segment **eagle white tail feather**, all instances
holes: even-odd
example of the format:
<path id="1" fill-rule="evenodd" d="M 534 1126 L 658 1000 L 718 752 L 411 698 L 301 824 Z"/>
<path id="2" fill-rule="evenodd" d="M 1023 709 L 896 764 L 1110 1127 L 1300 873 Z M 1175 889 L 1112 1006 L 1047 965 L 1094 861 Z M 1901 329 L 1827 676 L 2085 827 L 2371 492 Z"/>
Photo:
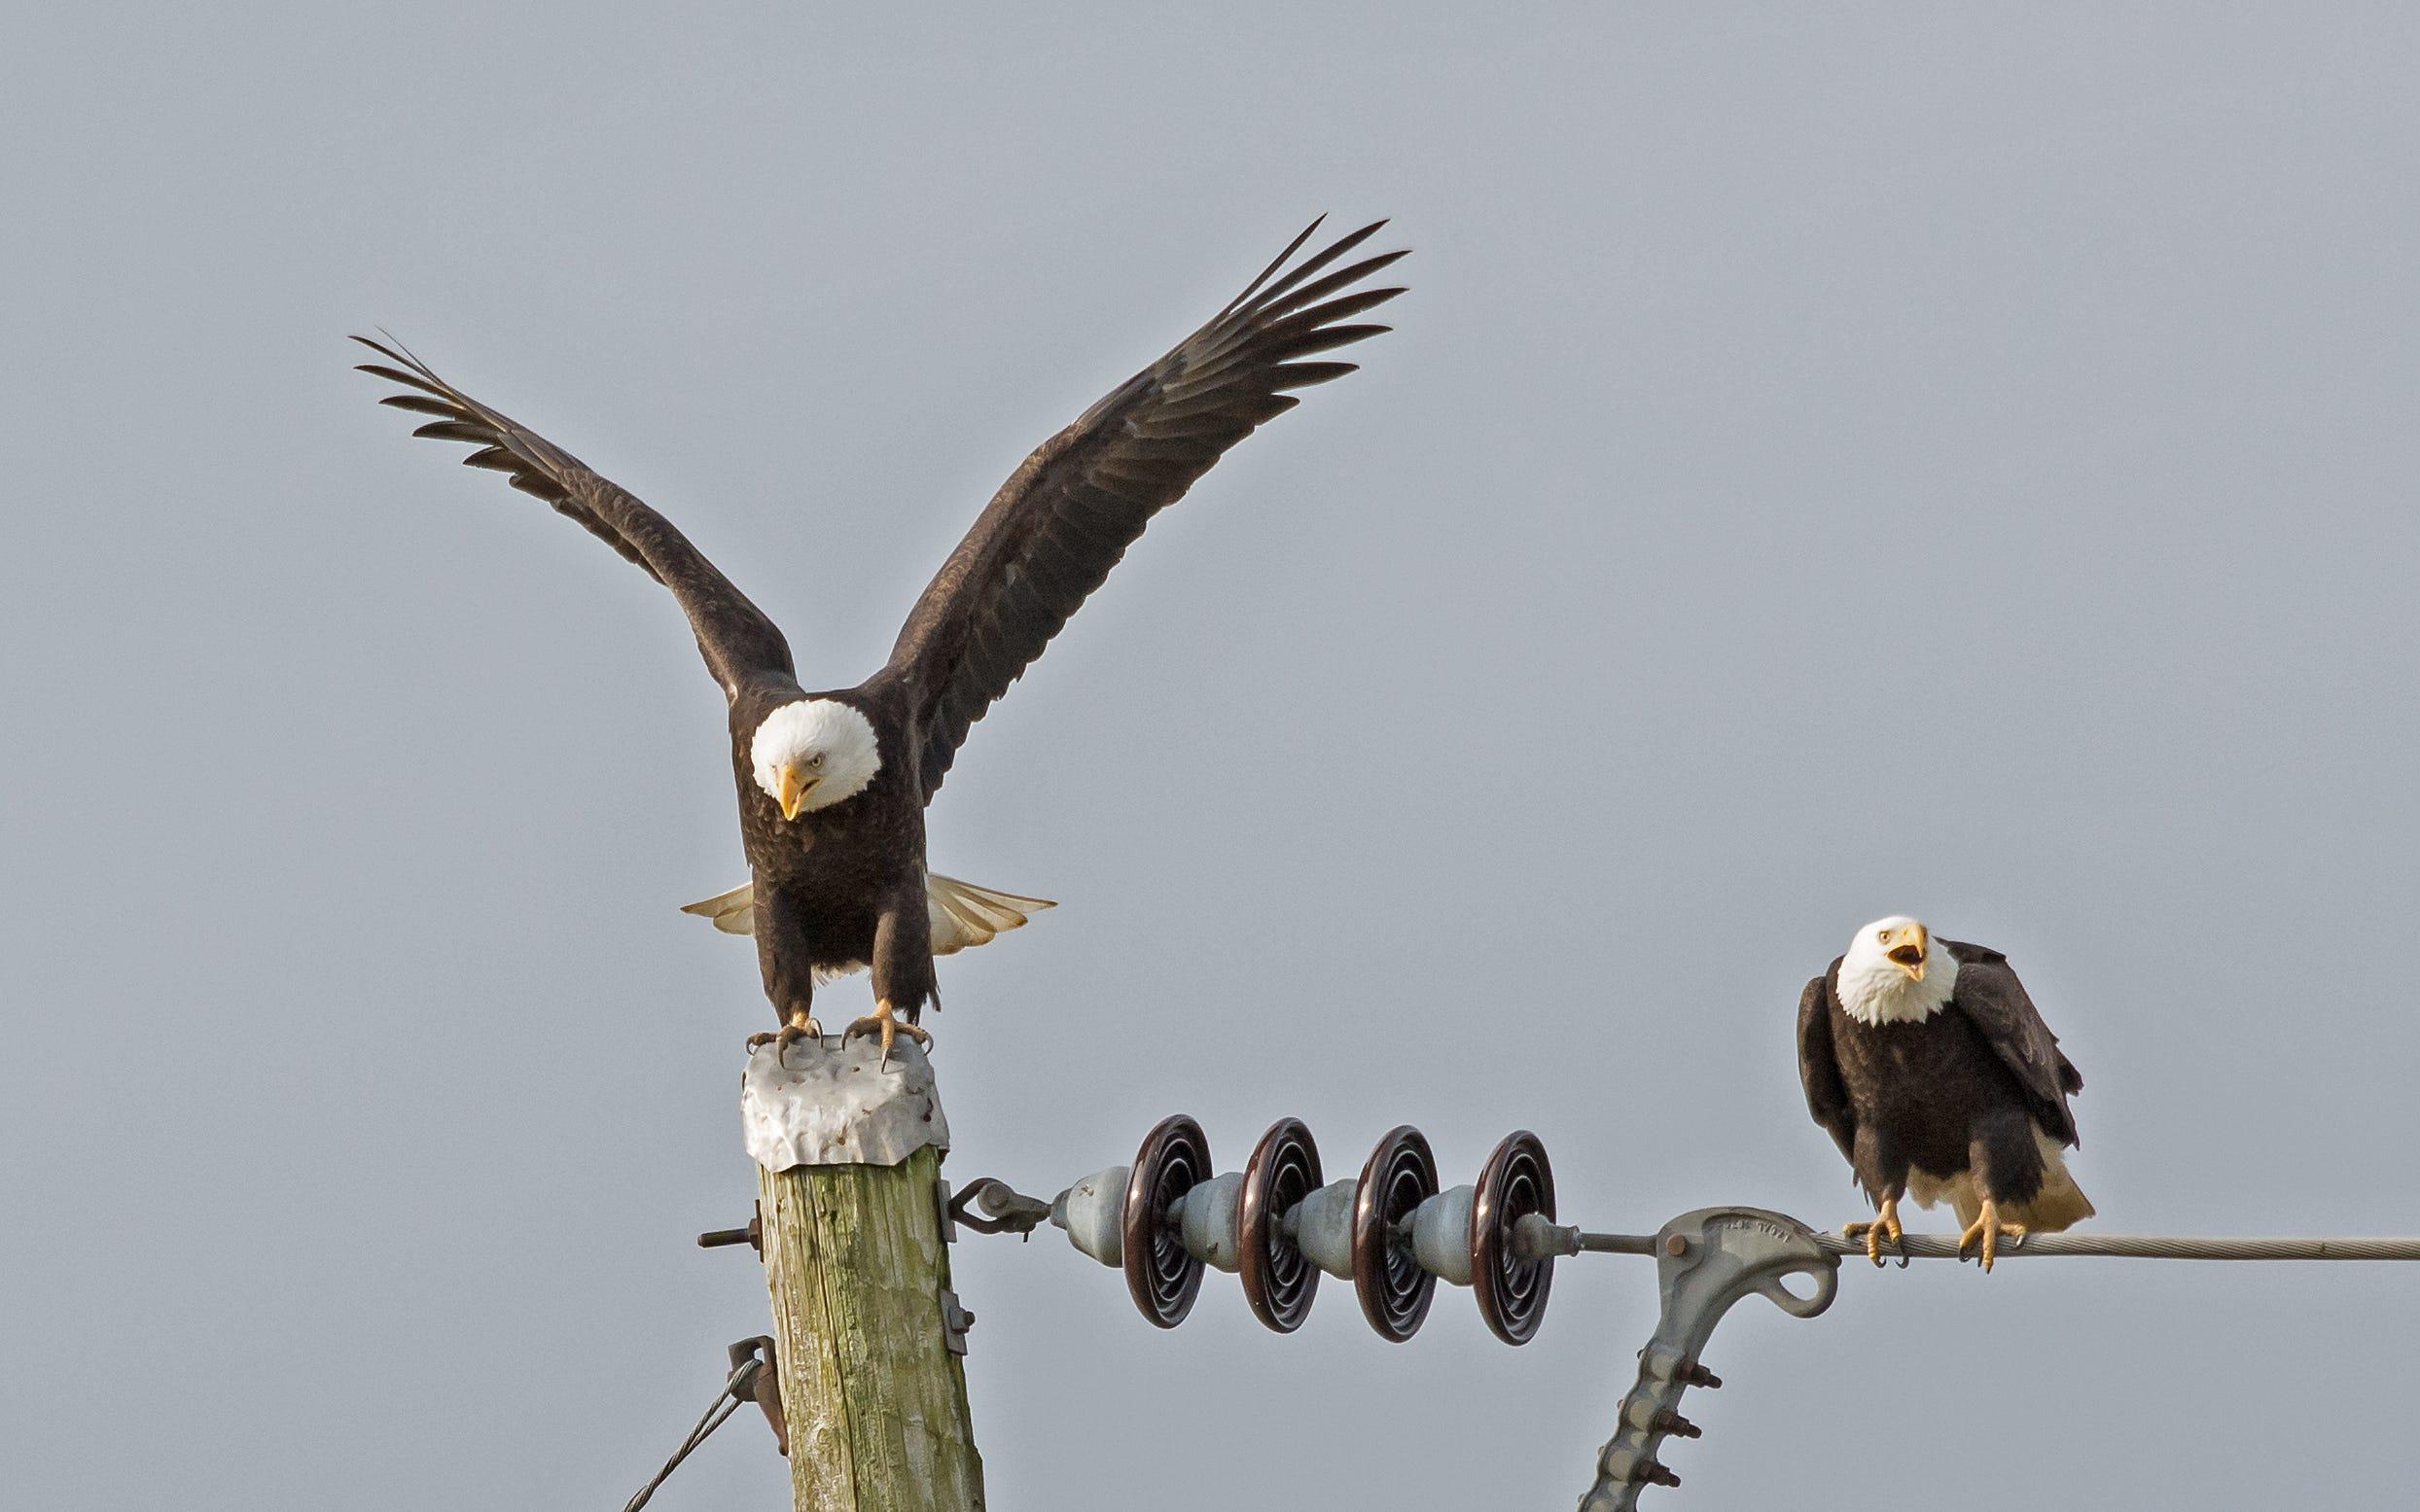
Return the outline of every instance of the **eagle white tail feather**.
<path id="1" fill-rule="evenodd" d="M 719 932 L 750 936 L 753 932 L 753 882 L 706 899 L 682 906 L 682 912 L 707 918 Z"/>
<path id="2" fill-rule="evenodd" d="M 2026 1204 L 2004 1204 L 1999 1212 L 2003 1221 L 2016 1223 L 2033 1232 L 2061 1232 L 2097 1212 L 2068 1171 L 2061 1144 L 2036 1127 L 2034 1134 L 2045 1167 L 2044 1181 L 2035 1198 Z M 1980 1215 L 1980 1195 L 1968 1172 L 1943 1179 L 1911 1169 L 1907 1194 L 1919 1207 L 1930 1209 L 1944 1196 L 1951 1201 L 1961 1231 L 1973 1225 Z"/>
<path id="3" fill-rule="evenodd" d="M 1056 906 L 1052 900 L 1013 894 L 928 872 L 927 897 L 935 955 L 943 955 L 988 942 L 999 933 L 1024 926 L 1032 913 Z"/>
<path id="4" fill-rule="evenodd" d="M 1052 900 L 1016 895 L 927 872 L 926 895 L 933 954 L 938 957 L 986 943 L 1000 933 L 1025 925 L 1032 913 L 1056 906 Z M 753 883 L 683 907 L 681 911 L 707 918 L 719 932 L 740 935 L 753 934 Z M 819 982 L 864 967 L 861 964 L 817 974 Z"/>

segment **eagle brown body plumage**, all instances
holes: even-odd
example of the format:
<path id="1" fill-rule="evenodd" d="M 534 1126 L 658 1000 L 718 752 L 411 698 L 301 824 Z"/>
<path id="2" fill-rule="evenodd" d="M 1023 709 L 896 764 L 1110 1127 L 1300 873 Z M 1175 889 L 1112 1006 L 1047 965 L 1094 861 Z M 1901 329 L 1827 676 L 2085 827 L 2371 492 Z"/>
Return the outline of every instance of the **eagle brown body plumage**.
<path id="1" fill-rule="evenodd" d="M 879 679 L 862 688 L 810 693 L 771 686 L 746 688 L 732 705 L 733 766 L 739 797 L 742 839 L 754 883 L 755 935 L 767 997 L 778 1006 L 810 1002 L 817 980 L 871 967 L 878 994 L 898 1006 L 908 1024 L 918 1022 L 923 1004 L 939 1001 L 925 903 L 925 806 L 910 721 L 896 683 Z M 868 788 L 848 801 L 784 820 L 776 802 L 752 780 L 749 739 L 770 711 L 804 696 L 846 703 L 868 717 L 886 758 Z"/>
<path id="2" fill-rule="evenodd" d="M 1159 510 L 1176 501 L 1235 443 L 1299 402 L 1293 392 L 1354 371 L 1354 364 L 1314 359 L 1388 329 L 1352 320 L 1404 291 L 1364 285 L 1404 252 L 1346 259 L 1385 223 L 1364 227 L 1297 261 L 1317 221 L 1199 330 L 1114 390 L 1027 457 L 985 508 L 910 611 L 886 665 L 858 686 L 811 694 L 801 686 L 784 636 L 670 521 L 549 440 L 450 385 L 400 344 L 356 337 L 383 359 L 361 369 L 404 388 L 382 403 L 433 418 L 414 434 L 475 445 L 465 464 L 508 474 L 513 487 L 548 501 L 673 592 L 727 700 L 750 886 L 696 906 L 729 930 L 742 905 L 751 906 L 765 987 L 788 1035 L 806 1027 L 816 980 L 868 965 L 887 1043 L 894 1012 L 911 1025 L 937 995 L 931 908 L 962 910 L 950 950 L 1024 921 L 1016 906 L 1050 905 L 929 875 L 924 814 L 971 727 L 1041 652 Z M 781 758 L 778 799 L 751 744 L 776 712 L 838 718 L 853 739 L 872 726 L 872 777 L 832 783 L 821 805 L 807 802 L 806 756 Z"/>

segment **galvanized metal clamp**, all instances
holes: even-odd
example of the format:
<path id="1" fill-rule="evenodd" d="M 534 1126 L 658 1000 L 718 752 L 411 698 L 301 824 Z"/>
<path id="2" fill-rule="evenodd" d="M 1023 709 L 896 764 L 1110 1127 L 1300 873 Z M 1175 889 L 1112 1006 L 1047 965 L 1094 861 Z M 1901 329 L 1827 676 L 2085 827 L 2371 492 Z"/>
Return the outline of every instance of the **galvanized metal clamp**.
<path id="1" fill-rule="evenodd" d="M 1680 1480 L 1655 1457 L 1665 1436 L 1698 1437 L 1700 1431 L 1677 1411 L 1689 1387 L 1719 1388 L 1722 1382 L 1700 1363 L 1701 1354 L 1717 1324 L 1733 1305 L 1751 1295 L 1762 1295 L 1796 1318 L 1814 1318 L 1830 1308 L 1836 1292 L 1839 1256 L 1809 1227 L 1782 1213 L 1748 1208 L 1710 1208 L 1687 1213 L 1662 1226 L 1655 1240 L 1661 1306 L 1656 1330 L 1640 1354 L 1637 1380 L 1620 1403 L 1617 1431 L 1598 1456 L 1596 1480 L 1580 1503 L 1581 1512 L 1632 1512 L 1646 1485 L 1677 1486 Z M 1785 1283 L 1797 1276 L 1812 1279 L 1811 1291 L 1796 1292 Z"/>

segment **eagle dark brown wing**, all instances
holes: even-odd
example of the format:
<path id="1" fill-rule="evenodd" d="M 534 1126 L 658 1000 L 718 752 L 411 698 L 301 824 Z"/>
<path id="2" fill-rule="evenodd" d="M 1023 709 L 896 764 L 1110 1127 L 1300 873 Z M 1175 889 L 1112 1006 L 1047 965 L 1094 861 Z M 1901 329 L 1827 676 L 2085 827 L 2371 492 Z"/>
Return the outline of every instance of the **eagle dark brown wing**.
<path id="1" fill-rule="evenodd" d="M 1802 993 L 1797 1021 L 1798 1059 L 1802 1084 L 1812 1119 L 1831 1134 L 1844 1156 L 1854 1160 L 1855 1115 L 1839 1070 L 1833 1038 L 1830 1006 L 1832 979 L 1838 967 L 1837 961 L 1828 972 L 1809 981 Z"/>
<path id="2" fill-rule="evenodd" d="M 546 501 L 603 540 L 672 591 L 689 618 L 702 654 L 729 696 L 752 674 L 795 675 L 790 651 L 780 631 L 682 533 L 655 510 L 548 440 L 452 387 L 401 345 L 353 336 L 388 362 L 359 365 L 358 370 L 405 386 L 409 392 L 389 396 L 382 404 L 434 418 L 412 434 L 475 445 L 464 465 L 507 473 L 512 486 Z"/>
<path id="3" fill-rule="evenodd" d="M 968 729 L 1027 667 L 1107 575 L 1156 512 L 1176 501 L 1236 442 L 1299 401 L 1289 392 L 1352 372 L 1353 363 L 1306 360 L 1389 329 L 1349 321 L 1404 291 L 1354 287 L 1406 254 L 1376 255 L 1323 273 L 1377 230 L 1383 221 L 1350 233 L 1290 268 L 1287 263 L 1319 227 L 1315 221 L 1237 299 L 1177 347 L 1111 393 L 1028 457 L 999 491 L 921 596 L 902 630 L 885 672 L 905 679 L 919 716 L 923 789 L 927 799 L 941 785 Z"/>
<path id="4" fill-rule="evenodd" d="M 1960 965 L 1950 1004 L 1972 1023 L 2016 1078 L 2044 1131 L 2071 1146 L 2079 1143 L 2078 1132 L 2066 1098 L 2082 1087 L 2082 1075 L 2064 1054 L 2003 954 L 1989 948 L 1946 939 L 1940 941 Z"/>

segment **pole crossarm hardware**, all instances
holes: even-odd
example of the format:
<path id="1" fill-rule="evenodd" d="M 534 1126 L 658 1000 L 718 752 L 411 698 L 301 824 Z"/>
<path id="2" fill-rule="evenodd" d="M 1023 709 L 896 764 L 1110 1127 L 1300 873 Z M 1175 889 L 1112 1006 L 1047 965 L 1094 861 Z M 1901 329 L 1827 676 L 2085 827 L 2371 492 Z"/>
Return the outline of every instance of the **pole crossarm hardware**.
<path id="1" fill-rule="evenodd" d="M 1474 1185 L 1441 1190 L 1427 1141 L 1407 1125 L 1387 1133 L 1356 1177 L 1324 1185 L 1317 1148 L 1299 1120 L 1282 1119 L 1258 1142 L 1241 1172 L 1213 1175 L 1206 1137 L 1195 1120 L 1177 1114 L 1154 1127 L 1130 1163 L 1101 1169 L 1045 1201 L 985 1178 L 945 1201 L 948 1218 L 977 1232 L 1029 1234 L 1046 1222 L 1064 1231 L 1074 1248 L 1124 1273 L 1130 1295 L 1151 1323 L 1172 1328 L 1191 1312 L 1207 1268 L 1236 1274 L 1255 1316 L 1281 1334 L 1300 1326 L 1323 1274 L 1352 1285 L 1366 1319 L 1389 1342 L 1404 1342 L 1421 1325 L 1439 1281 L 1473 1289 L 1485 1324 L 1508 1344 L 1525 1344 L 1540 1324 L 1555 1260 L 1583 1254 L 1652 1255 L 1657 1262 L 1660 1313 L 1579 1512 L 1632 1512 L 1645 1486 L 1680 1484 L 1656 1455 L 1665 1438 L 1701 1436 L 1679 1409 L 1686 1389 L 1722 1386 L 1700 1359 L 1716 1325 L 1741 1299 L 1761 1295 L 1796 1318 L 1816 1318 L 1833 1304 L 1844 1256 L 1865 1261 L 1866 1246 L 1775 1212 L 1746 1207 L 1706 1208 L 1678 1216 L 1653 1234 L 1595 1232 L 1556 1222 L 1552 1178 L 1542 1143 L 1524 1130 L 1499 1143 Z M 2070 1257 L 2242 1261 L 2420 1261 L 2420 1239 L 2214 1237 L 2057 1233 L 2004 1240 L 1997 1259 Z M 1965 1258 L 1954 1236 L 1910 1234 L 1887 1249 L 1901 1260 Z"/>

